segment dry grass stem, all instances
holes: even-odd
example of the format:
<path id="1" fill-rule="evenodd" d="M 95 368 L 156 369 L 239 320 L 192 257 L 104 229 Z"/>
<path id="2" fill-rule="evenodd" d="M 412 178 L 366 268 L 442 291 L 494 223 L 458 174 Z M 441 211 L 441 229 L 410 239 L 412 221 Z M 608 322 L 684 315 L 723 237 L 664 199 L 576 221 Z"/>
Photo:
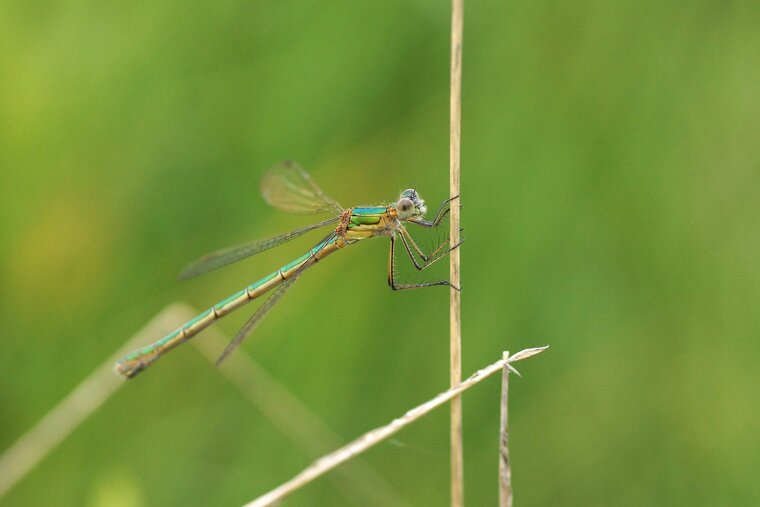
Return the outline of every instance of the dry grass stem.
<path id="1" fill-rule="evenodd" d="M 65 438 L 104 403 L 124 382 L 112 372 L 113 363 L 122 355 L 157 336 L 165 334 L 177 326 L 166 312 L 162 312 L 153 319 L 110 358 L 99 366 L 72 391 L 47 413 L 42 419 L 0 456 L 0 498 L 43 459 Z"/>
<path id="2" fill-rule="evenodd" d="M 0 498 L 7 492 L 76 428 L 91 415 L 118 389 L 125 384 L 123 379 L 113 373 L 112 368 L 116 359 L 159 336 L 165 335 L 197 314 L 191 306 L 177 303 L 163 310 L 115 353 L 98 367 L 13 445 L 0 456 Z M 340 445 L 341 439 L 302 403 L 244 353 L 232 355 L 220 372 L 248 398 L 254 406 L 298 447 L 313 455 L 320 455 Z M 364 462 L 356 461 L 342 476 L 334 478 L 336 488 L 354 502 L 378 506 L 407 504 L 378 472 Z M 213 364 L 229 339 L 216 329 L 210 328 L 201 339 L 193 341 L 204 356 Z"/>
<path id="3" fill-rule="evenodd" d="M 508 413 L 508 400 L 509 378 L 510 367 L 509 360 L 509 352 L 505 352 L 503 356 L 504 364 L 502 380 L 500 421 L 499 462 L 499 503 L 500 507 L 512 507 L 513 503 L 513 492 L 511 482 L 511 467 L 509 454 Z"/>
<path id="4" fill-rule="evenodd" d="M 450 197 L 460 196 L 460 156 L 461 122 L 461 73 L 463 18 L 463 0 L 452 0 L 451 49 L 450 116 Z M 455 288 L 450 289 L 450 383 L 452 387 L 458 385 L 461 379 L 461 292 L 457 289 L 461 287 L 460 268 L 460 253 L 458 248 L 451 252 L 450 261 L 450 281 Z M 462 411 L 461 398 L 455 398 L 451 402 L 450 445 L 451 477 L 451 503 L 453 507 L 460 507 L 464 505 L 463 476 Z M 451 207 L 450 218 L 450 238 L 452 247 L 460 242 L 460 212 L 459 203 L 455 202 Z"/>
<path id="5" fill-rule="evenodd" d="M 262 368 L 258 363 L 240 350 L 229 356 L 218 371 L 247 398 L 255 408 L 298 448 L 313 456 L 319 456 L 341 445 L 342 439 L 300 400 Z M 394 489 L 392 485 L 372 467 L 362 460 L 356 460 L 349 469 L 339 471 L 340 475 L 333 476 L 333 485 L 353 503 L 381 507 L 391 505 L 404 507 L 409 504 Z M 204 332 L 204 336 L 192 342 L 211 365 L 215 365 L 220 353 L 227 345 L 229 338 L 212 326 Z M 179 322 L 185 322 L 197 314 L 197 310 L 185 304 L 175 304 L 170 308 Z"/>
<path id="6" fill-rule="evenodd" d="M 244 507 L 261 507 L 277 505 L 289 495 L 321 476 L 379 443 L 430 412 L 436 408 L 455 398 L 468 389 L 514 362 L 526 359 L 548 348 L 540 347 L 526 350 L 511 357 L 507 360 L 503 358 L 495 363 L 480 370 L 456 386 L 441 393 L 432 399 L 408 411 L 388 424 L 374 429 L 335 451 L 320 458 L 293 478 L 249 503 Z"/>

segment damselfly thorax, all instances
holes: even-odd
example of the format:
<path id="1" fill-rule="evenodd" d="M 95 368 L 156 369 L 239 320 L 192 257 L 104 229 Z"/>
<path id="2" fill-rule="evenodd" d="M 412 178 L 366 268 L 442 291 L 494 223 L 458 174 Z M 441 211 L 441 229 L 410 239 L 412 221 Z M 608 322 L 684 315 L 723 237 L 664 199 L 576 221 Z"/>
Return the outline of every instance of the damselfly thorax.
<path id="1" fill-rule="evenodd" d="M 341 214 L 338 227 L 336 227 L 336 233 L 350 242 L 377 236 L 389 235 L 400 226 L 395 207 L 391 206 L 384 206 L 382 207 L 360 207 L 350 208 L 346 210 Z"/>

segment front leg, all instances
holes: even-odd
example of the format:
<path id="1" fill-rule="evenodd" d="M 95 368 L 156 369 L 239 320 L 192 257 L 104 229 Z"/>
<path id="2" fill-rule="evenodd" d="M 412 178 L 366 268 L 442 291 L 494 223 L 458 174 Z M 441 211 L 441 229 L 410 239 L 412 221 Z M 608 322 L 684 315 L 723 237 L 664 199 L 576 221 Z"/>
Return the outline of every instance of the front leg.
<path id="1" fill-rule="evenodd" d="M 389 265 L 388 270 L 388 283 L 392 290 L 404 290 L 415 289 L 424 287 L 439 286 L 449 286 L 459 291 L 461 289 L 454 286 L 447 280 L 443 280 L 413 284 L 397 283 L 395 277 L 395 233 L 391 233 L 390 238 Z"/>
<path id="2" fill-rule="evenodd" d="M 408 255 L 417 270 L 423 270 L 439 260 L 456 248 L 458 248 L 465 239 L 462 239 L 455 245 L 448 248 L 448 250 L 443 251 L 448 244 L 448 235 L 433 251 L 426 255 L 416 243 L 413 238 L 403 226 L 400 226 L 398 230 L 400 237 Z M 412 250 L 412 247 L 422 260 L 422 264 L 418 263 L 417 259 Z"/>
<path id="3" fill-rule="evenodd" d="M 441 204 L 434 217 L 432 221 L 425 220 L 421 218 L 417 220 L 409 220 L 410 223 L 414 223 L 426 227 L 437 227 L 443 219 L 449 212 L 450 208 L 449 204 L 453 201 L 459 199 L 459 194 L 446 200 Z"/>

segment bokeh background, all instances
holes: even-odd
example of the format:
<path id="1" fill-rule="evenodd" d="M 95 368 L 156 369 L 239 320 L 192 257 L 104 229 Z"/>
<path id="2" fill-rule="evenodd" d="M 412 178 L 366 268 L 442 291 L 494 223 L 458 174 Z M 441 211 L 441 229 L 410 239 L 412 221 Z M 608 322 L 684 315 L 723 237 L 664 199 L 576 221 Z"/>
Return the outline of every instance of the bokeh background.
<path id="1" fill-rule="evenodd" d="M 760 503 L 760 225 L 760 4 L 754 1 L 634 2 L 581 1 L 506 2 L 469 0 L 465 12 L 462 149 L 464 374 L 498 360 L 503 351 L 550 343 L 550 351 L 524 364 L 510 394 L 515 495 L 521 505 L 747 505 Z M 167 304 L 178 299 L 204 309 L 305 251 L 318 234 L 188 283 L 174 279 L 185 263 L 210 250 L 305 225 L 313 220 L 268 209 L 258 194 L 258 177 L 283 158 L 297 159 L 344 205 L 387 203 L 403 188 L 415 186 L 434 207 L 448 192 L 449 3 L 428 0 L 371 2 L 207 1 L 72 2 L 0 2 L 0 318 L 0 449 L 5 449 Z M 194 350 L 184 346 L 119 391 L 2 499 L 1 505 L 113 506 L 239 505 L 289 478 L 313 459 L 290 441 Z M 444 288 L 394 294 L 385 283 L 387 244 L 376 239 L 340 253 L 307 274 L 237 353 L 251 355 L 347 441 L 445 389 L 448 377 L 448 294 Z M 443 408 L 363 456 L 411 506 L 448 503 L 448 410 Z M 494 378 L 467 393 L 464 402 L 467 505 L 496 504 L 499 379 Z M 324 478 L 294 495 L 288 506 L 365 505 Z M 244 309 L 217 326 L 231 336 L 251 312 Z"/>

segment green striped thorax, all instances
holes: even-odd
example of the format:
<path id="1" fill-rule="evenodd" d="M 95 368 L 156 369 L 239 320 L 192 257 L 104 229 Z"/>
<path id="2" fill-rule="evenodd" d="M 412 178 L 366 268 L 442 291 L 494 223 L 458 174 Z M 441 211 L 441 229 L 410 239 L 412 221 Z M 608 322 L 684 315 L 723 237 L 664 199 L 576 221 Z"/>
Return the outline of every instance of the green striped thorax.
<path id="1" fill-rule="evenodd" d="M 397 214 L 400 219 L 405 220 L 415 217 L 420 217 L 424 216 L 427 210 L 425 202 L 417 192 L 415 189 L 407 189 L 402 192 L 398 200 L 395 204 Z"/>

